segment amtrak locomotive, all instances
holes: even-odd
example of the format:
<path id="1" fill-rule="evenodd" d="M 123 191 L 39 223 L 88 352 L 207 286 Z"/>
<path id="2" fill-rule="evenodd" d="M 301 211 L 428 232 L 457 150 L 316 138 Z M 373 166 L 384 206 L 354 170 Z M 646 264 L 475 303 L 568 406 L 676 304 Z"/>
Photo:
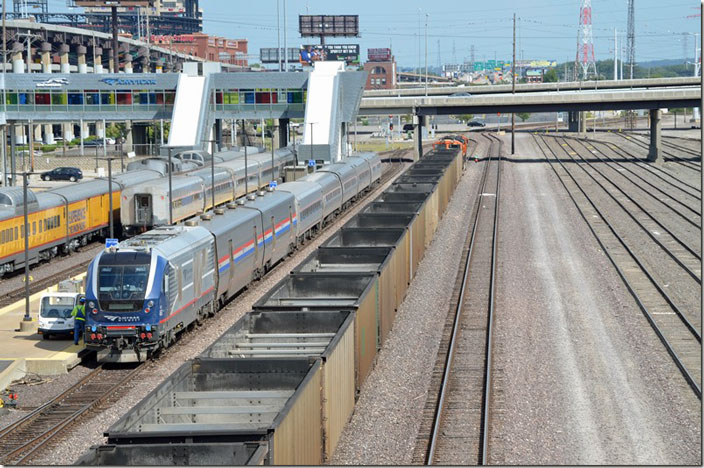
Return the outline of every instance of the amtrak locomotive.
<path id="1" fill-rule="evenodd" d="M 99 351 L 99 360 L 124 362 L 141 360 L 172 343 L 183 329 L 212 315 L 227 301 L 254 280 L 259 278 L 381 179 L 381 164 L 377 154 L 365 153 L 348 158 L 342 163 L 333 164 L 303 178 L 228 204 L 225 208 L 217 208 L 181 225 L 159 227 L 137 236 L 99 254 L 89 266 L 86 285 L 87 317 L 85 340 L 88 347 Z"/>

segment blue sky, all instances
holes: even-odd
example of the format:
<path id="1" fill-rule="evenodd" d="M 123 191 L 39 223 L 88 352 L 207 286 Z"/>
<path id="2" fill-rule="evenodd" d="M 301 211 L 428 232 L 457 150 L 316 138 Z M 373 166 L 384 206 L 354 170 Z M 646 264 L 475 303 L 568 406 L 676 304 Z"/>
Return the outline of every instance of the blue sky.
<path id="1" fill-rule="evenodd" d="M 366 59 L 366 48 L 391 46 L 398 63 L 403 66 L 417 66 L 419 61 L 419 18 L 420 22 L 420 63 L 424 64 L 426 14 L 428 14 L 428 64 L 435 67 L 438 62 L 438 50 L 441 63 L 460 61 L 470 57 L 470 46 L 475 45 L 475 60 L 492 59 L 510 59 L 512 46 L 512 15 L 516 12 L 518 37 L 517 58 L 534 59 L 574 60 L 576 47 L 580 0 L 494 0 L 490 2 L 473 0 L 439 0 L 432 2 L 413 0 L 357 0 L 353 2 L 332 2 L 328 0 L 288 0 L 286 4 L 287 46 L 292 47 L 317 41 L 311 38 L 301 38 L 298 33 L 298 14 L 359 14 L 361 38 L 328 40 L 337 43 L 360 43 L 362 59 Z M 636 61 L 681 58 L 694 56 L 694 33 L 700 33 L 700 19 L 686 17 L 697 14 L 700 2 L 696 0 L 636 0 Z M 204 14 L 204 29 L 206 33 L 249 40 L 250 56 L 258 58 L 259 48 L 277 46 L 277 0 L 200 0 Z M 622 31 L 624 46 L 627 23 L 627 0 L 592 0 L 595 53 L 597 60 L 613 57 L 614 27 Z M 65 0 L 50 0 L 50 5 L 65 11 Z"/>

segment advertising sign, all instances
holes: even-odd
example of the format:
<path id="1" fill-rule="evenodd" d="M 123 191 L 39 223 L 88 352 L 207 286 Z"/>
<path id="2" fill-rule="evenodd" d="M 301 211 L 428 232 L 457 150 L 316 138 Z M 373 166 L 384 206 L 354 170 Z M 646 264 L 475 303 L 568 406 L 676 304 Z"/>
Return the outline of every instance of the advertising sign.
<path id="1" fill-rule="evenodd" d="M 304 65 L 311 65 L 316 61 L 343 61 L 349 64 L 359 65 L 359 45 L 355 44 L 328 44 L 324 45 L 301 45 L 299 59 L 300 63 Z"/>
<path id="2" fill-rule="evenodd" d="M 391 61 L 391 48 L 371 48 L 367 50 L 368 54 L 368 61 L 379 62 L 386 62 Z"/>
<path id="3" fill-rule="evenodd" d="M 278 63 L 279 59 L 278 54 L 280 50 L 283 51 L 283 49 L 273 48 L 260 48 L 260 61 L 263 63 Z M 289 62 L 295 62 L 299 60 L 299 48 L 292 47 L 287 49 L 287 58 Z M 283 56 L 282 59 L 283 62 Z"/>
<path id="4" fill-rule="evenodd" d="M 359 34 L 359 26 L 358 15 L 299 15 L 299 30 L 302 37 L 317 37 L 321 36 L 338 37 L 357 37 Z"/>

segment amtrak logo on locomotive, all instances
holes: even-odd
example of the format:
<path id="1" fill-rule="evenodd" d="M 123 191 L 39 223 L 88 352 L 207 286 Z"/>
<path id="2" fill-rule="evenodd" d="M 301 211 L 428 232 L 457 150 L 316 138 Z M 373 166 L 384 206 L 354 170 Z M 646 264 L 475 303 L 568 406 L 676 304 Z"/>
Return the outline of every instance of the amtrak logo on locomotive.
<path id="1" fill-rule="evenodd" d="M 126 322 L 136 322 L 140 320 L 140 318 L 136 316 L 121 316 L 107 315 L 103 315 L 104 318 L 111 321 Z"/>

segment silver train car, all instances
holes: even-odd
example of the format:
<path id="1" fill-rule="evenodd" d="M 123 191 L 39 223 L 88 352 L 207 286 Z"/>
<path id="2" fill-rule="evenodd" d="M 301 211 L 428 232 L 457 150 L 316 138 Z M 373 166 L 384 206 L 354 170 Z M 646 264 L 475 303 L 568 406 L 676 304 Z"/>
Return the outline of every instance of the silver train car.
<path id="1" fill-rule="evenodd" d="M 172 177 L 172 194 L 171 209 L 173 213 L 173 222 L 179 222 L 204 212 L 212 207 L 212 192 L 215 191 L 215 205 L 221 205 L 267 186 L 270 181 L 280 179 L 283 173 L 283 167 L 292 164 L 294 160 L 293 152 L 288 147 L 274 151 L 272 164 L 272 154 L 261 153 L 248 155 L 245 167 L 244 153 L 234 152 L 218 153 L 214 163 L 215 179 L 213 184 L 211 172 L 212 168 L 208 166 Z M 158 180 L 135 185 L 122 192 L 120 219 L 124 232 L 128 235 L 134 235 L 152 228 L 169 224 L 169 192 L 168 177 Z M 224 160 L 217 161 L 218 157 Z"/>
<path id="2" fill-rule="evenodd" d="M 350 195 L 350 201 L 380 181 L 381 169 L 373 169 L 379 157 L 369 156 L 338 164 L 330 171 L 322 171 L 246 197 L 209 211 L 178 226 L 161 226 L 122 242 L 117 248 L 104 251 L 93 260 L 88 270 L 86 296 L 88 302 L 85 341 L 88 347 L 98 351 L 100 361 L 127 362 L 143 359 L 172 343 L 183 329 L 215 313 L 231 298 L 290 254 L 325 223 L 327 213 L 343 210 L 341 172 L 356 183 L 347 189 L 361 191 Z M 325 196 L 336 193 L 330 206 L 326 207 Z M 349 175 L 345 167 L 352 168 L 354 175 Z M 338 185 L 336 190 L 329 188 L 333 183 Z"/>
<path id="3" fill-rule="evenodd" d="M 88 243 L 94 237 L 107 235 L 111 215 L 118 234 L 119 226 L 120 193 L 132 184 L 155 179 L 161 176 L 158 172 L 146 169 L 117 175 L 113 177 L 113 214 L 109 210 L 109 182 L 105 179 L 95 179 L 50 190 L 38 192 L 28 189 L 27 197 L 29 232 L 29 265 L 50 259 L 60 253 L 66 253 Z M 24 223 L 23 212 L 24 198 L 21 186 L 0 189 L 0 276 L 24 267 Z"/>

